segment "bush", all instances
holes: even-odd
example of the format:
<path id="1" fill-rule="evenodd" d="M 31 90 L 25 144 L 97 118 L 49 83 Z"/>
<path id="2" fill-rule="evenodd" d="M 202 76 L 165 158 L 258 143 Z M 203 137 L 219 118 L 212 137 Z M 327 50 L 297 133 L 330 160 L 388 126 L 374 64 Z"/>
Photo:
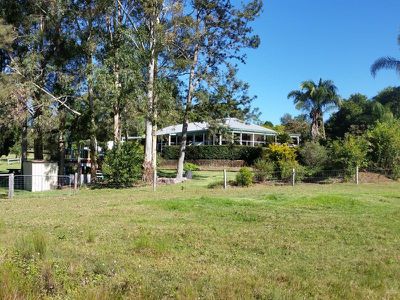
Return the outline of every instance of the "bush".
<path id="1" fill-rule="evenodd" d="M 363 167 L 367 166 L 367 162 L 368 144 L 364 137 L 360 137 L 348 134 L 347 134 L 343 140 L 336 140 L 331 143 L 331 160 L 334 167 L 340 169 L 344 169 L 349 176 L 354 175 L 356 167 Z"/>
<path id="2" fill-rule="evenodd" d="M 185 158 L 189 160 L 204 159 L 210 159 L 233 160 L 244 160 L 247 165 L 252 165 L 257 159 L 262 157 L 263 151 L 262 147 L 254 147 L 231 145 L 205 145 L 203 146 L 187 146 L 186 151 Z M 166 159 L 178 159 L 179 155 L 179 146 L 167 146 L 163 148 L 162 156 Z"/>
<path id="3" fill-rule="evenodd" d="M 283 144 L 290 144 L 292 143 L 292 139 L 288 133 L 284 132 L 279 134 L 278 134 L 277 138 L 277 142 Z"/>
<path id="4" fill-rule="evenodd" d="M 283 161 L 279 161 L 277 165 L 278 171 L 280 175 L 280 179 L 284 181 L 288 181 L 288 182 L 292 180 L 293 173 L 293 169 L 295 169 L 295 182 L 300 181 L 304 178 L 305 174 L 305 169 L 296 161 L 285 161 L 281 160 Z"/>
<path id="5" fill-rule="evenodd" d="M 326 162 L 328 157 L 328 153 L 325 147 L 316 142 L 306 142 L 299 150 L 300 158 L 303 164 L 313 170 L 320 170 L 324 168 Z"/>
<path id="6" fill-rule="evenodd" d="M 261 159 L 258 159 L 255 163 L 253 167 L 255 170 L 255 179 L 260 182 L 262 182 L 272 178 L 275 171 L 275 164 L 272 162 Z"/>
<path id="7" fill-rule="evenodd" d="M 251 185 L 253 182 L 253 178 L 254 176 L 250 168 L 244 167 L 242 168 L 241 168 L 236 176 L 236 182 L 238 186 L 243 186 L 247 187 Z"/>
<path id="8" fill-rule="evenodd" d="M 266 159 L 274 162 L 285 161 L 295 161 L 296 159 L 296 149 L 292 147 L 290 147 L 286 144 L 281 144 L 283 145 L 277 144 L 272 144 L 270 145 L 269 145 L 266 151 Z"/>
<path id="9" fill-rule="evenodd" d="M 207 188 L 212 189 L 223 188 L 224 186 L 224 181 L 222 180 L 218 180 L 220 181 L 215 181 L 208 184 L 207 187 Z"/>
<path id="10" fill-rule="evenodd" d="M 201 168 L 197 165 L 192 163 L 185 163 L 184 166 L 184 170 L 185 172 L 190 171 L 199 171 L 200 169 Z"/>
<path id="11" fill-rule="evenodd" d="M 367 132 L 367 137 L 370 144 L 371 150 L 369 156 L 375 167 L 382 168 L 391 172 L 393 179 L 398 179 L 400 176 L 400 129 L 400 120 L 386 122 L 382 123 L 378 123 L 375 128 Z"/>
<path id="12" fill-rule="evenodd" d="M 104 160 L 103 167 L 103 173 L 108 180 L 113 184 L 117 186 L 126 186 L 131 185 L 141 179 L 142 175 L 143 151 L 142 146 L 137 143 L 126 142 L 115 147 L 113 149 L 106 153 Z"/>

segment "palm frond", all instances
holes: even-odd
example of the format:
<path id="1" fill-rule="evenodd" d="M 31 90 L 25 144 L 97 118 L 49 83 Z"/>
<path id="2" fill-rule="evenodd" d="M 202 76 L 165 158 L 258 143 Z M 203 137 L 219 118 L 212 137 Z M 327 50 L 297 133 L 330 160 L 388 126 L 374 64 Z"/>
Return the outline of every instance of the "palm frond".
<path id="1" fill-rule="evenodd" d="M 400 76 L 400 60 L 398 60 L 392 57 L 382 57 L 375 61 L 371 67 L 370 71 L 371 71 L 372 76 L 375 77 L 378 71 L 384 69 L 394 69 Z"/>

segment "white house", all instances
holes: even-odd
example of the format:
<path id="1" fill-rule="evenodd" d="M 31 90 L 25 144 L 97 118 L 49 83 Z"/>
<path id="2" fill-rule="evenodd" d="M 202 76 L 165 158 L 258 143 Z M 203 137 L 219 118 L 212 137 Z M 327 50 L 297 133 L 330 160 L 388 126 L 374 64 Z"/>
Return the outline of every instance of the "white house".
<path id="1" fill-rule="evenodd" d="M 193 122 L 188 124 L 188 132 L 187 145 L 221 145 L 233 143 L 238 145 L 255 146 L 261 146 L 271 142 L 276 142 L 278 134 L 276 131 L 258 125 L 247 123 L 235 118 L 225 118 L 219 125 L 219 127 L 224 128 L 224 134 L 213 133 L 210 124 L 206 122 Z M 158 141 L 158 145 L 162 147 L 168 145 L 179 145 L 181 142 L 182 128 L 182 124 L 178 124 L 163 128 L 157 131 Z M 290 134 L 290 136 L 293 140 L 295 145 L 298 145 L 300 141 L 300 134 Z"/>

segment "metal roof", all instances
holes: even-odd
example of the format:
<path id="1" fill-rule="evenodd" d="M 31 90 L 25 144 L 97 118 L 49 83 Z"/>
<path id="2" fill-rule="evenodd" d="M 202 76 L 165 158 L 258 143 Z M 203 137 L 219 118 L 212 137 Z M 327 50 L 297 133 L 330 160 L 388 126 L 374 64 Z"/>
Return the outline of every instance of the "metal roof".
<path id="1" fill-rule="evenodd" d="M 221 124 L 225 126 L 232 131 L 254 133 L 270 135 L 275 135 L 278 133 L 271 129 L 265 128 L 265 127 L 253 124 L 250 124 L 235 118 L 225 118 Z M 157 135 L 169 135 L 167 134 L 174 135 L 182 133 L 182 124 L 178 124 L 163 128 L 157 131 Z M 193 122 L 188 124 L 188 133 L 202 131 L 207 131 L 210 126 L 208 122 Z"/>

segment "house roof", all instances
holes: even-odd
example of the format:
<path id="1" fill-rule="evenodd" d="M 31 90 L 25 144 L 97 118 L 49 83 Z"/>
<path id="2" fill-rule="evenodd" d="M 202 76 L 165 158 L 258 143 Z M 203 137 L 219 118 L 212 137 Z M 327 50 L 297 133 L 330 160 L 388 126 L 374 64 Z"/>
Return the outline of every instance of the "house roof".
<path id="1" fill-rule="evenodd" d="M 233 131 L 254 133 L 270 135 L 274 135 L 278 134 L 273 130 L 258 125 L 246 123 L 245 122 L 235 118 L 227 118 L 223 120 L 222 125 L 226 126 L 229 129 Z M 163 128 L 157 131 L 157 135 L 168 135 L 166 134 L 174 135 L 178 134 L 182 132 L 182 124 L 178 124 Z M 206 122 L 193 122 L 188 124 L 188 133 L 192 132 L 205 131 L 209 129 L 210 125 Z"/>

